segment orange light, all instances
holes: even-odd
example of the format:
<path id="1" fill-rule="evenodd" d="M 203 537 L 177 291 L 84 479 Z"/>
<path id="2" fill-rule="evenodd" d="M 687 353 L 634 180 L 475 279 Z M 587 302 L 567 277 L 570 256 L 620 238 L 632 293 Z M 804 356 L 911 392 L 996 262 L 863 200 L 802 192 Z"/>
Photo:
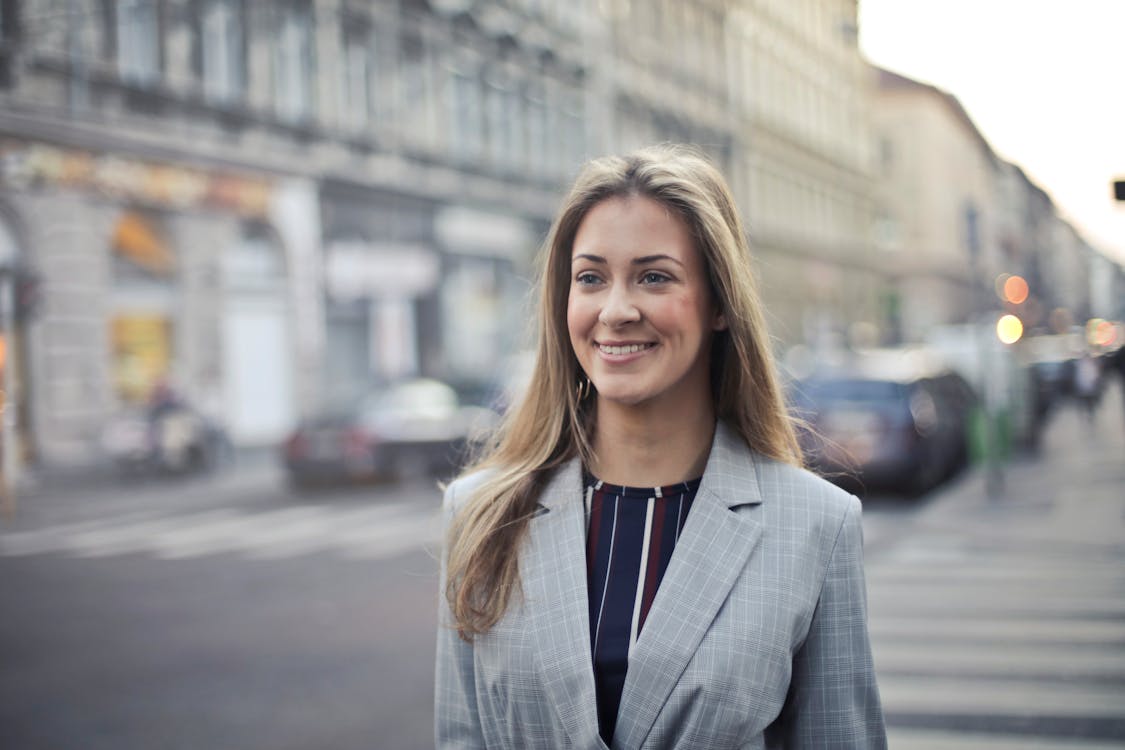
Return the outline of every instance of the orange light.
<path id="1" fill-rule="evenodd" d="M 1011 275 L 1005 281 L 1003 287 L 1003 296 L 1005 300 L 1013 304 L 1021 304 L 1028 298 L 1029 292 L 1029 287 L 1026 281 L 1023 277 L 1016 275 Z"/>
<path id="2" fill-rule="evenodd" d="M 1107 347 L 1111 345 L 1116 338 L 1116 331 L 1112 322 L 1099 318 L 1095 318 L 1088 321 L 1087 328 L 1087 340 L 1090 345 L 1097 347 Z"/>
<path id="3" fill-rule="evenodd" d="M 1022 337 L 1023 331 L 1023 324 L 1017 316 L 1009 314 L 1005 314 L 999 319 L 996 326 L 996 332 L 1000 341 L 1005 344 L 1011 344 L 1016 342 Z"/>

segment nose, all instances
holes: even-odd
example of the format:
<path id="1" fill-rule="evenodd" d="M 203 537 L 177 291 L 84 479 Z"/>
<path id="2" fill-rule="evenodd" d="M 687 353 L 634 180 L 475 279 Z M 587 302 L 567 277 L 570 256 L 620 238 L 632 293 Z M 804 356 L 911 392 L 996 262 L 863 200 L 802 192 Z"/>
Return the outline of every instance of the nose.
<path id="1" fill-rule="evenodd" d="M 612 328 L 639 321 L 641 317 L 640 312 L 632 300 L 629 290 L 622 285 L 618 284 L 611 287 L 608 292 L 598 317 L 600 323 Z"/>

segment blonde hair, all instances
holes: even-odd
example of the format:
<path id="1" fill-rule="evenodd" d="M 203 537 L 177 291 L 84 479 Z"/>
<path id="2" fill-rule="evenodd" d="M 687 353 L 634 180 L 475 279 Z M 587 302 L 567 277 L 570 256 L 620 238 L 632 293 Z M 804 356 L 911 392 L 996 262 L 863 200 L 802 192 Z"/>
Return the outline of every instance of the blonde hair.
<path id="1" fill-rule="evenodd" d="M 716 416 L 729 424 L 753 451 L 775 460 L 801 466 L 802 460 L 792 422 L 785 407 L 757 289 L 751 270 L 749 246 L 730 191 L 718 170 L 698 151 L 684 146 L 663 145 L 589 161 L 578 175 L 548 235 L 540 259 L 537 354 L 529 386 L 486 447 L 482 457 L 464 473 L 488 470 L 487 478 L 454 517 L 447 538 L 446 594 L 459 634 L 467 640 L 490 629 L 503 616 L 519 586 L 518 554 L 539 494 L 553 470 L 574 457 L 590 459 L 594 399 L 580 400 L 576 387 L 583 374 L 569 341 L 567 315 L 572 245 L 580 224 L 593 206 L 612 197 L 643 196 L 662 203 L 685 221 L 706 263 L 713 298 L 727 321 L 727 329 L 716 333 L 712 343 L 712 391 Z"/>

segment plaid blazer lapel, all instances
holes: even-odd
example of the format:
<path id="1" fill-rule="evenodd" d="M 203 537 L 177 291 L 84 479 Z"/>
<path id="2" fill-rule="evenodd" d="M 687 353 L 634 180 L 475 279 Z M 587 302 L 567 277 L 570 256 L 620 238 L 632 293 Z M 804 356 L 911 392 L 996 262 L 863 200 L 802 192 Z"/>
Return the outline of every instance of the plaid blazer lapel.
<path id="1" fill-rule="evenodd" d="M 614 747 L 640 749 L 673 689 L 744 568 L 763 531 L 759 523 L 748 514 L 733 513 L 731 508 L 761 502 L 757 478 L 750 452 L 737 434 L 719 422 L 705 472 L 691 511 L 630 660 L 614 738 Z"/>
<path id="2" fill-rule="evenodd" d="M 529 625 L 537 651 L 540 677 L 561 722 L 575 747 L 604 747 L 599 735 L 589 627 L 585 548 L 586 534 L 580 460 L 574 459 L 557 471 L 541 495 L 539 513 L 532 519 L 525 557 L 521 558 L 521 576 Z"/>

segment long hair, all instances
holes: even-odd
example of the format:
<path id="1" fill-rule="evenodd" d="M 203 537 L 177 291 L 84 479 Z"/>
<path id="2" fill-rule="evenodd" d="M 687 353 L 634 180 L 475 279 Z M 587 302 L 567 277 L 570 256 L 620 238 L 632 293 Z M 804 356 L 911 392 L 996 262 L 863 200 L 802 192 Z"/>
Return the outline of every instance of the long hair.
<path id="1" fill-rule="evenodd" d="M 712 395 L 716 416 L 729 424 L 755 453 L 797 466 L 802 462 L 794 428 L 784 404 L 750 260 L 749 246 L 729 189 L 718 170 L 702 154 L 688 147 L 665 145 L 642 149 L 629 155 L 599 158 L 586 163 L 569 192 L 540 252 L 537 354 L 530 382 L 521 400 L 512 408 L 480 458 L 464 473 L 487 472 L 485 480 L 453 518 L 447 538 L 446 595 L 460 636 L 468 640 L 489 630 L 503 616 L 519 586 L 518 554 L 539 494 L 553 470 L 576 456 L 587 462 L 591 455 L 594 399 L 582 400 L 576 390 L 582 371 L 569 341 L 567 314 L 572 247 L 578 228 L 591 208 L 610 197 L 643 196 L 661 203 L 685 221 L 707 268 L 712 295 L 728 326 L 713 335 L 711 358 Z"/>

